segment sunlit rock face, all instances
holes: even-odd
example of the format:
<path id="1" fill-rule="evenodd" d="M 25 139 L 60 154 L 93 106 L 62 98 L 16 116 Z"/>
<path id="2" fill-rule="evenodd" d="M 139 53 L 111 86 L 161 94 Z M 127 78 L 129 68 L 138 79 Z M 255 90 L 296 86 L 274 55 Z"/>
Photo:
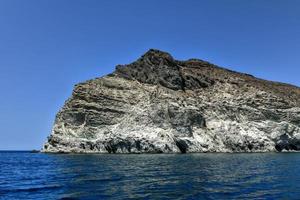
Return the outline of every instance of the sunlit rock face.
<path id="1" fill-rule="evenodd" d="M 170 54 L 157 50 L 151 49 L 136 61 L 130 64 L 117 66 L 115 72 L 103 77 L 77 84 L 71 96 L 57 115 L 52 132 L 41 151 L 48 152 L 104 153 L 178 153 L 201 152 L 255 152 L 288 151 L 300 150 L 300 88 L 290 85 L 262 80 L 249 75 L 228 70 L 198 59 L 192 59 L 185 61 L 175 60 Z"/>

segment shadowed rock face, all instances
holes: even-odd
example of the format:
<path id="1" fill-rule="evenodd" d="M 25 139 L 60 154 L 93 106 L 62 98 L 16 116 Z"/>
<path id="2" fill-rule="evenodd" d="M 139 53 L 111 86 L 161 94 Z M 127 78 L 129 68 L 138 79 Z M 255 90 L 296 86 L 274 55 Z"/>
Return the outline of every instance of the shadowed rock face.
<path id="1" fill-rule="evenodd" d="M 174 60 L 170 54 L 155 50 L 150 50 L 144 55 L 134 63 L 127 65 L 118 65 L 115 73 L 121 77 L 131 80 L 136 80 L 142 83 L 146 83 L 151 84 L 160 85 L 170 89 L 177 90 L 181 90 L 202 88 L 207 87 L 213 85 L 214 81 L 208 77 L 204 75 L 197 75 L 190 73 L 186 73 L 189 71 L 185 69 L 184 64 Z"/>
<path id="2" fill-rule="evenodd" d="M 48 152 L 108 153 L 151 153 L 226 152 L 262 152 L 300 150 L 300 88 L 286 84 L 262 80 L 249 75 L 228 70 L 198 59 L 192 59 L 185 61 L 175 60 L 170 54 L 157 50 L 151 49 L 136 61 L 130 64 L 117 66 L 116 71 L 109 75 L 82 83 L 76 85 L 71 96 L 57 115 L 52 132 L 41 151 Z"/>

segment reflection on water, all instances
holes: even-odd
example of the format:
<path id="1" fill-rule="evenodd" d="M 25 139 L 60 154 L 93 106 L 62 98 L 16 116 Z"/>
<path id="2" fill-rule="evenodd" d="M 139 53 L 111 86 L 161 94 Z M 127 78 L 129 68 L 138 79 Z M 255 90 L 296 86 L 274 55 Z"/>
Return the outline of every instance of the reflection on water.
<path id="1" fill-rule="evenodd" d="M 300 195 L 300 154 L 296 153 L 238 154 L 184 154 L 120 155 L 70 155 L 34 154 L 22 152 L 0 152 L 0 199 L 24 198 L 29 199 L 100 199 L 111 198 L 118 199 L 131 198 L 154 199 L 221 199 L 270 198 L 298 199 Z"/>

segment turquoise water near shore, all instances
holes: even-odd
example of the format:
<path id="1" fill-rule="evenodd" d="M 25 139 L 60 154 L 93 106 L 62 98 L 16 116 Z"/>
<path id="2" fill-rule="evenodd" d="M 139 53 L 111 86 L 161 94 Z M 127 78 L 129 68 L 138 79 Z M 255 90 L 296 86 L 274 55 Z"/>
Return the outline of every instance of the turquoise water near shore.
<path id="1" fill-rule="evenodd" d="M 196 154 L 118 154 L 73 155 L 69 154 L 48 154 L 24 152 L 1 152 L 0 153 L 0 199 L 258 199 L 300 199 L 300 153 L 254 153 L 224 154 L 220 153 Z"/>

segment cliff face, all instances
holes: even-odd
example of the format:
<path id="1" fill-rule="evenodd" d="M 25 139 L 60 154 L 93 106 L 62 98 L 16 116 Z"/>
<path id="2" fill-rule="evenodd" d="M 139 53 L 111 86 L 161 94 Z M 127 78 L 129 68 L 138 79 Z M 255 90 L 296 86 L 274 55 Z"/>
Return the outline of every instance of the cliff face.
<path id="1" fill-rule="evenodd" d="M 209 152 L 260 152 L 294 150 L 300 150 L 300 89 L 294 86 L 258 79 L 250 75 L 234 72 L 197 59 L 182 61 L 175 60 L 167 53 L 156 50 L 150 50 L 136 61 L 128 65 L 119 65 L 113 73 L 103 77 L 77 84 L 71 97 L 57 114 L 53 130 L 42 150 L 46 152 L 76 152 L 99 153 L 136 153 Z"/>

